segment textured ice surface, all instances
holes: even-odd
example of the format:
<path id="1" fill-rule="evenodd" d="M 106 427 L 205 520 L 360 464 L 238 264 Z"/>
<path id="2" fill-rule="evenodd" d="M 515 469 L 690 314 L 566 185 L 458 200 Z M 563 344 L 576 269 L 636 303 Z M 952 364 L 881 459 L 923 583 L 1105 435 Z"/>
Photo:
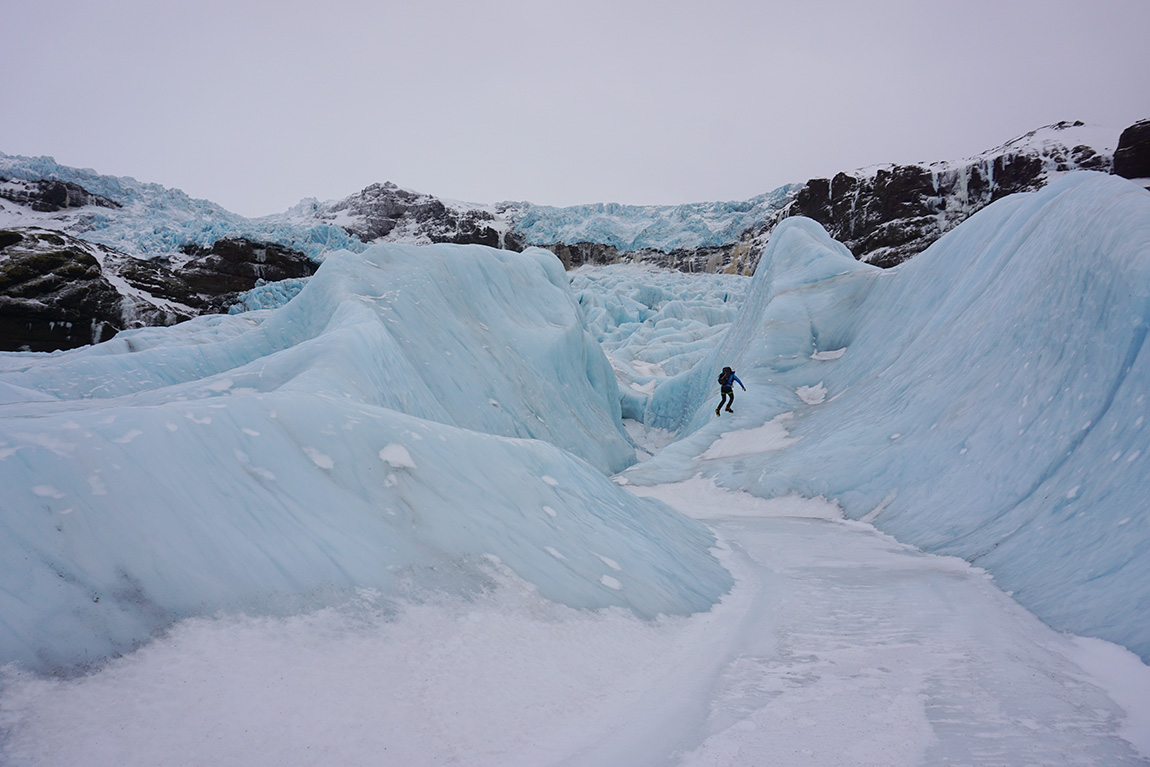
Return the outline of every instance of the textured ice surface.
<path id="1" fill-rule="evenodd" d="M 624 417 L 641 421 L 650 396 L 665 378 L 689 371 L 714 348 L 735 318 L 750 284 L 747 277 L 722 274 L 686 274 L 670 270 L 629 266 L 583 267 L 571 273 L 571 283 L 586 317 L 589 330 L 609 356 L 618 379 Z"/>
<path id="2" fill-rule="evenodd" d="M 265 613 L 342 600 L 357 587 L 417 594 L 429 588 L 468 594 L 488 587 L 490 567 L 507 567 L 547 597 L 574 607 L 625 606 L 644 616 L 708 609 L 731 582 L 709 551 L 714 539 L 701 524 L 625 492 L 606 477 L 634 461 L 634 449 L 623 430 L 612 368 L 586 329 L 559 260 L 541 249 L 518 254 L 475 246 L 376 246 L 361 254 L 333 254 L 293 301 L 276 310 L 200 318 L 178 326 L 123 333 L 105 344 L 59 354 L 0 354 L 0 486 L 5 487 L 0 546 L 0 659 L 42 668 L 81 664 L 130 647 L 178 618 L 230 607 Z"/>
<path id="3" fill-rule="evenodd" d="M 250 219 L 231 213 L 215 203 L 190 197 L 180 190 L 138 181 L 133 178 L 102 175 L 90 169 L 78 169 L 57 164 L 51 157 L 21 157 L 0 154 L 0 176 L 21 180 L 56 180 L 78 184 L 91 193 L 111 199 L 123 207 L 116 209 L 91 206 L 49 214 L 37 214 L 29 210 L 6 213 L 0 202 L 0 225 L 61 228 L 76 236 L 144 258 L 170 257 L 179 262 L 182 246 L 208 246 L 220 239 L 242 237 L 260 241 L 275 241 L 296 249 L 319 261 L 329 252 L 344 249 L 356 251 L 365 248 L 361 242 L 338 226 L 281 215 Z"/>
<path id="4" fill-rule="evenodd" d="M 321 220 L 316 213 L 326 205 L 309 199 L 283 213 L 249 220 L 208 201 L 193 199 L 181 191 L 127 177 L 104 176 L 92 170 L 62 166 L 49 157 L 25 157 L 0 154 L 0 176 L 18 180 L 56 180 L 75 183 L 122 206 L 119 210 L 89 206 L 70 212 L 39 215 L 23 209 L 18 216 L 7 215 L 0 202 L 0 225 L 39 225 L 66 230 L 75 235 L 142 257 L 169 256 L 179 260 L 182 245 L 206 246 L 224 237 L 245 237 L 260 241 L 276 241 L 299 250 L 318 261 L 327 253 L 343 249 L 358 251 L 366 247 L 341 227 L 342 219 Z M 749 229 L 775 216 L 793 197 L 800 185 L 789 185 L 745 201 L 713 202 L 660 206 L 597 204 L 558 208 L 522 202 L 485 206 L 443 201 L 459 211 L 481 209 L 492 214 L 491 226 L 504 230 L 513 226 L 532 244 L 591 242 L 612 245 L 622 250 L 649 249 L 670 250 L 734 244 Z M 427 237 L 397 229 L 387 239 L 423 243 Z"/>
<path id="5" fill-rule="evenodd" d="M 1144 344 L 1150 313 L 1150 194 L 1123 179 L 1077 172 L 1036 193 L 1005 198 L 976 215 L 913 260 L 886 272 L 856 262 L 813 221 L 790 219 L 775 232 L 737 321 L 697 369 L 659 383 L 643 413 L 647 425 L 681 430 L 682 438 L 652 460 L 625 473 L 629 482 L 653 484 L 703 474 L 728 487 L 771 498 L 792 493 L 834 498 L 850 517 L 871 519 L 880 529 L 928 550 L 956 554 L 992 571 L 1001 586 L 1055 627 L 1111 639 L 1150 657 L 1150 523 L 1146 501 L 1150 480 L 1150 435 L 1147 431 L 1150 366 Z M 785 412 L 788 444 L 779 449 L 777 436 L 758 453 L 743 452 L 736 460 L 697 458 L 726 431 L 757 428 Z M 739 394 L 735 417 L 714 418 L 715 372 L 725 364 L 734 366 L 751 391 Z M 824 391 L 816 403 L 806 396 L 816 386 Z"/>
<path id="6" fill-rule="evenodd" d="M 592 242 L 614 246 L 620 250 L 655 249 L 665 251 L 731 244 L 739 240 L 744 232 L 770 218 L 792 200 L 801 185 L 791 184 L 745 201 L 729 202 L 710 202 L 669 206 L 643 206 L 603 203 L 559 208 L 525 203 L 517 204 L 513 217 L 514 226 L 533 244 Z"/>

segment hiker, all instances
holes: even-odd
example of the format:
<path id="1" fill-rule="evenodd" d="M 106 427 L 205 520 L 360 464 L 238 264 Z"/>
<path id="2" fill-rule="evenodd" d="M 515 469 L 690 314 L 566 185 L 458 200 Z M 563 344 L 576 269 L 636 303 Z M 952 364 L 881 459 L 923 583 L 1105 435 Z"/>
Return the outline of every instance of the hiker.
<path id="1" fill-rule="evenodd" d="M 724 367 L 718 379 L 721 389 L 721 396 L 719 406 L 715 409 L 716 416 L 720 415 L 725 403 L 727 412 L 733 412 L 731 407 L 734 401 L 733 382 L 737 382 L 744 391 L 747 390 L 739 378 L 735 375 L 735 371 L 729 367 Z"/>

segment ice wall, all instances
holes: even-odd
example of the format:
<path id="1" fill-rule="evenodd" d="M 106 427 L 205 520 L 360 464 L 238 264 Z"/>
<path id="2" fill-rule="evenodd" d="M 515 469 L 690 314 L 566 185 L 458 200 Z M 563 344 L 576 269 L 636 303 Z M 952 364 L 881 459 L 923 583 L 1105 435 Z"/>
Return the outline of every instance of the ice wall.
<path id="1" fill-rule="evenodd" d="M 5 490 L 0 522 L 0 662 L 15 661 L 43 670 L 81 666 L 129 648 L 178 618 L 225 609 L 280 611 L 342 599 L 359 587 L 408 596 L 437 588 L 460 592 L 488 587 L 492 570 L 506 567 L 550 598 L 578 607 L 625 606 L 645 616 L 709 608 L 731 581 L 708 550 L 714 541 L 703 525 L 619 489 L 605 474 L 634 461 L 634 451 L 620 425 L 616 384 L 609 365 L 585 327 L 559 261 L 543 250 L 515 254 L 476 246 L 433 246 L 384 246 L 332 256 L 293 300 L 277 310 L 201 318 L 173 327 L 122 333 L 105 344 L 60 354 L 0 354 L 0 484 Z"/>
<path id="2" fill-rule="evenodd" d="M 570 273 L 571 285 L 586 316 L 588 328 L 611 360 L 619 385 L 623 417 L 642 421 L 651 394 L 664 378 L 691 370 L 701 359 L 712 351 L 736 317 L 750 283 L 747 277 L 724 274 L 686 274 L 672 270 L 649 267 L 615 265 L 603 267 L 584 267 Z"/>
<path id="3" fill-rule="evenodd" d="M 786 221 L 771 239 L 745 306 L 723 342 L 698 369 L 660 384 L 646 409 L 649 422 L 683 427 L 684 439 L 653 460 L 627 473 L 632 482 L 655 482 L 700 472 L 722 483 L 768 497 L 795 491 L 835 498 L 851 517 L 864 518 L 903 541 L 968 559 L 992 572 L 1000 585 L 1053 626 L 1120 642 L 1150 660 L 1150 433 L 1147 429 L 1150 366 L 1144 344 L 1150 317 L 1150 194 L 1123 179 L 1078 172 L 1038 192 L 1003 199 L 971 218 L 918 257 L 884 273 L 857 263 L 811 221 Z M 761 450 L 712 451 L 724 459 L 695 458 L 724 432 L 767 424 L 788 432 L 784 440 L 763 438 Z M 731 363 L 752 391 L 739 397 L 738 419 L 713 417 L 714 370 Z"/>

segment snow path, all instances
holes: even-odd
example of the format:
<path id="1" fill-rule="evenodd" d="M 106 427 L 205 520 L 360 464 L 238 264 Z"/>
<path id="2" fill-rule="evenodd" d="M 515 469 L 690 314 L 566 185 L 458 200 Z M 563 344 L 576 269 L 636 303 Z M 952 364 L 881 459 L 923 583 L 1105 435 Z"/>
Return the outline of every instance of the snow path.
<path id="1" fill-rule="evenodd" d="M 709 693 L 709 711 L 701 743 L 676 763 L 690 767 L 759 764 L 814 765 L 1096 765 L 1149 764 L 1119 734 L 1130 735 L 1126 714 L 1072 658 L 1078 652 L 1073 638 L 1053 631 L 997 588 L 987 574 L 959 559 L 925 554 L 861 523 L 836 520 L 838 508 L 824 501 L 794 498 L 765 501 L 712 488 L 710 505 L 701 502 L 708 494 L 701 480 L 653 488 L 630 488 L 638 494 L 654 495 L 690 514 L 708 517 L 721 540 L 732 549 L 729 563 L 741 584 L 754 589 Z M 1146 666 L 1131 662 L 1145 692 L 1150 694 Z M 1146 721 L 1133 725 L 1144 734 Z"/>
<path id="2" fill-rule="evenodd" d="M 694 481 L 632 491 L 658 496 L 708 520 L 721 540 L 719 554 L 738 579 L 736 587 L 715 610 L 693 617 L 642 621 L 620 609 L 580 612 L 549 602 L 493 562 L 494 591 L 471 598 L 434 597 L 393 605 L 366 591 L 357 603 L 290 618 L 217 617 L 185 621 L 145 647 L 91 675 L 68 681 L 37 678 L 11 669 L 0 681 L 0 763 L 7 765 L 466 765 L 602 767 L 768 765 L 1148 765 L 1119 734 L 1146 734 L 1145 721 L 1129 718 L 1076 662 L 1090 648 L 1047 627 L 995 587 L 985 574 L 960 560 L 924 554 L 859 523 L 842 521 L 834 504 L 795 497 L 766 501 Z M 1117 665 L 1136 690 L 1150 691 L 1146 667 L 1120 648 L 1104 646 L 1134 659 Z"/>

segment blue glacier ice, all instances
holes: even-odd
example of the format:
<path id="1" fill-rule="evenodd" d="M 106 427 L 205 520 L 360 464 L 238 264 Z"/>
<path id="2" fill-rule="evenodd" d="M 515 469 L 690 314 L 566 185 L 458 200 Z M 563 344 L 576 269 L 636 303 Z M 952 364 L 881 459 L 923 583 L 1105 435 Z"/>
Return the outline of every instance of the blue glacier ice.
<path id="1" fill-rule="evenodd" d="M 6 489 L 0 533 L 0 659 L 42 669 L 76 667 L 130 648 L 181 617 L 231 609 L 265 612 L 340 601 L 357 588 L 416 595 L 430 588 L 466 593 L 487 587 L 491 568 L 507 567 L 548 598 L 576 607 L 627 607 L 644 616 L 705 610 L 730 587 L 730 577 L 710 552 L 715 539 L 704 525 L 618 488 L 608 476 L 635 461 L 635 448 L 621 426 L 616 377 L 587 327 L 559 260 L 536 248 L 517 254 L 477 246 L 388 246 L 331 254 L 299 294 L 280 309 L 198 318 L 178 326 L 125 332 L 102 344 L 60 354 L 0 354 L 0 484 Z"/>
<path id="2" fill-rule="evenodd" d="M 27 181 L 52 180 L 77 184 L 92 193 L 109 199 L 120 205 L 120 209 L 86 206 L 56 217 L 51 226 L 61 226 L 74 235 L 143 258 L 178 256 L 183 246 L 207 247 L 224 238 L 242 238 L 280 243 L 298 250 L 316 261 L 321 261 L 327 253 L 342 250 L 362 251 L 365 244 L 340 227 L 288 214 L 249 219 L 230 212 L 210 201 L 192 198 L 182 191 L 126 177 L 102 175 L 91 169 L 79 169 L 58 164 L 52 157 L 23 157 L 0 153 L 0 177 Z"/>
<path id="3" fill-rule="evenodd" d="M 269 283 L 259 279 L 255 287 L 240 294 L 233 305 L 229 309 L 229 314 L 236 314 L 248 311 L 279 308 L 287 303 L 299 293 L 307 283 L 309 278 L 289 278 Z"/>
<path id="4" fill-rule="evenodd" d="M 711 351 L 733 322 L 744 299 L 749 280 L 740 276 L 724 274 L 690 274 L 648 267 L 618 265 L 603 267 L 585 267 L 572 272 L 571 282 L 592 334 L 598 340 L 614 366 L 620 389 L 620 399 L 624 417 L 641 421 L 649 397 L 661 380 L 668 376 L 690 371 Z"/>
<path id="5" fill-rule="evenodd" d="M 629 482 L 651 485 L 697 475 L 767 498 L 795 492 L 837 500 L 849 517 L 865 519 L 904 542 L 964 558 L 992 572 L 998 584 L 1054 627 L 1116 641 L 1150 659 L 1150 430 L 1150 359 L 1144 345 L 1150 314 L 1150 193 L 1122 179 L 1076 172 L 1037 192 L 1005 198 L 977 214 L 916 258 L 886 272 L 857 262 L 815 222 L 788 219 L 773 235 L 736 321 L 697 368 L 655 381 L 640 413 L 648 425 L 679 431 L 680 438 L 652 460 L 625 472 Z M 715 418 L 715 373 L 724 363 L 734 366 L 750 391 L 738 394 L 735 417 Z"/>
<path id="6" fill-rule="evenodd" d="M 572 243 L 589 242 L 610 245 L 622 251 L 652 249 L 666 251 L 726 245 L 739 241 L 742 234 L 778 214 L 794 197 L 801 185 L 791 184 L 745 201 L 715 202 L 660 206 L 646 206 L 603 203 L 558 208 L 527 203 L 516 204 L 512 216 L 513 223 L 530 244 L 547 245 L 558 242 Z"/>
<path id="7" fill-rule="evenodd" d="M 358 587 L 415 598 L 431 589 L 474 594 L 506 567 L 547 597 L 578 608 L 624 607 L 644 616 L 707 610 L 731 585 L 706 526 L 618 488 L 704 479 L 761 497 L 824 496 L 903 542 L 973 561 L 1040 617 L 1058 628 L 1109 639 L 1150 658 L 1150 446 L 1145 423 L 1150 373 L 1143 348 L 1150 311 L 1150 193 L 1120 178 L 1077 172 L 1031 194 L 1000 199 L 914 259 L 888 271 L 858 262 L 812 220 L 792 218 L 775 230 L 754 277 L 695 275 L 619 266 L 564 272 L 558 260 L 539 248 L 516 254 L 479 247 L 391 245 L 331 253 L 308 283 L 251 295 L 247 312 L 125 332 L 98 346 L 52 354 L 0 353 L 0 658 L 44 669 L 81 665 L 132 647 L 181 617 L 234 609 L 263 613 L 336 602 Z M 729 363 L 749 388 L 738 392 L 734 414 L 714 415 L 717 370 Z M 676 439 L 639 464 L 634 422 Z"/>

